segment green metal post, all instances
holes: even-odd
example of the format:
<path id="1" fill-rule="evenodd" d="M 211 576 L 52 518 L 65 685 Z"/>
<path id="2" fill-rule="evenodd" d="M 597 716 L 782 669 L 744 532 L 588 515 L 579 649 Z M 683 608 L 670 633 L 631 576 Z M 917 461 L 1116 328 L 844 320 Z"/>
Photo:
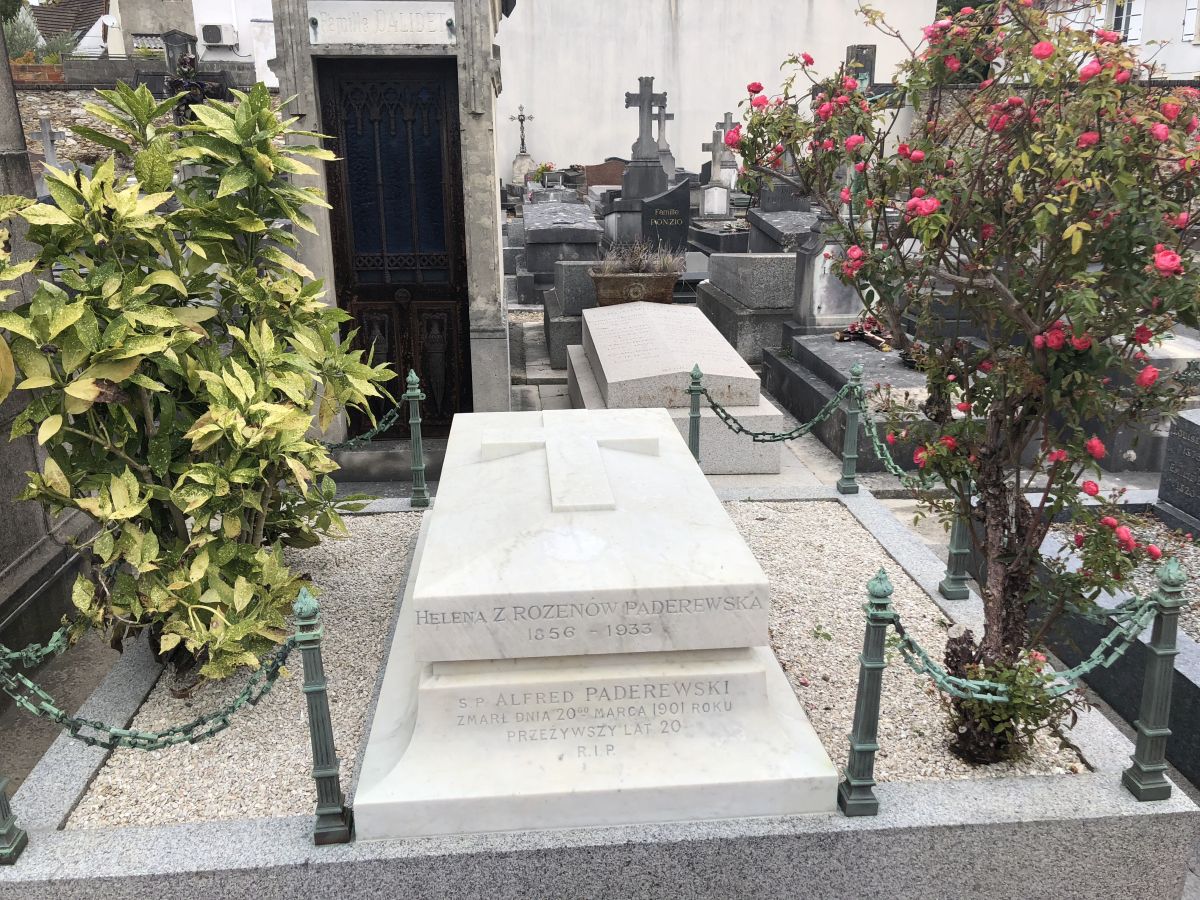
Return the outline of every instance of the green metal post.
<path id="1" fill-rule="evenodd" d="M 312 772 L 317 788 L 317 801 L 313 840 L 316 845 L 350 842 L 353 830 L 352 812 L 347 809 L 340 785 L 340 762 L 336 755 L 328 703 L 327 690 L 320 645 L 323 633 L 318 602 L 306 587 L 301 589 L 293 608 L 297 624 L 296 642 L 302 653 L 304 675 L 303 690 L 306 696 L 308 721 L 313 758 Z"/>
<path id="2" fill-rule="evenodd" d="M 877 743 L 883 670 L 885 666 L 885 643 L 886 631 L 896 618 L 889 599 L 894 589 L 883 568 L 868 583 L 868 600 L 863 608 L 867 616 L 863 650 L 860 656 L 860 669 L 852 731 L 850 735 L 850 751 L 844 779 L 838 786 L 838 805 L 846 816 L 877 815 L 880 806 L 873 790 L 876 783 L 873 777 L 875 755 L 879 748 Z"/>
<path id="3" fill-rule="evenodd" d="M 1179 652 L 1176 645 L 1179 612 L 1185 601 L 1181 595 L 1188 576 L 1176 559 L 1172 558 L 1156 570 L 1159 587 L 1156 597 L 1158 607 L 1147 652 L 1142 698 L 1138 717 L 1134 724 L 1137 734 L 1132 766 L 1123 772 L 1122 783 L 1139 801 L 1162 800 L 1171 796 L 1172 787 L 1166 776 L 1166 745 L 1170 735 L 1169 718 L 1175 657 Z"/>
<path id="4" fill-rule="evenodd" d="M 689 385 L 687 392 L 690 396 L 688 445 L 693 456 L 698 463 L 700 459 L 700 401 L 703 390 L 702 380 L 704 376 L 697 363 L 691 372 Z"/>
<path id="5" fill-rule="evenodd" d="M 938 587 L 939 593 L 948 600 L 964 600 L 969 598 L 970 592 L 967 583 L 969 579 L 968 564 L 970 553 L 970 515 L 973 484 L 968 478 L 960 483 L 965 507 L 959 509 L 951 526 L 948 559 L 945 576 Z"/>
<path id="6" fill-rule="evenodd" d="M 842 454 L 842 475 L 836 485 L 838 492 L 844 494 L 857 494 L 859 489 L 855 480 L 856 472 L 858 438 L 860 415 L 860 405 L 862 396 L 861 383 L 863 368 L 861 364 L 857 363 L 851 369 L 849 385 L 843 405 L 846 421 L 846 426 Z"/>
<path id="7" fill-rule="evenodd" d="M 425 395 L 421 392 L 419 378 L 411 368 L 407 378 L 407 389 L 402 398 L 409 403 L 410 416 L 409 420 L 411 448 L 412 492 L 411 504 L 412 508 L 427 508 L 431 504 L 426 486 L 421 429 L 420 402 L 426 399 Z"/>
<path id="8" fill-rule="evenodd" d="M 27 832 L 17 826 L 16 818 L 11 809 L 7 791 L 10 778 L 0 775 L 0 865 L 11 865 L 17 862 L 28 842 Z"/>

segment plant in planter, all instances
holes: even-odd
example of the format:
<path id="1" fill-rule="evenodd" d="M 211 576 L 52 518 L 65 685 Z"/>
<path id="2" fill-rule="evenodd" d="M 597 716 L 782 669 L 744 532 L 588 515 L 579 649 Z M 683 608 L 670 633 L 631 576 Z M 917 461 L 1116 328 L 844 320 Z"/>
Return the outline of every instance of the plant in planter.
<path id="1" fill-rule="evenodd" d="M 1103 495 L 1099 464 L 1109 452 L 1101 435 L 1172 413 L 1185 401 L 1189 387 L 1151 364 L 1147 352 L 1178 324 L 1197 325 L 1200 274 L 1187 255 L 1196 213 L 1200 95 L 1191 88 L 1159 89 L 1146 79 L 1153 71 L 1113 31 L 1076 29 L 1024 1 L 966 7 L 925 27 L 925 39 L 903 64 L 894 96 L 872 103 L 844 72 L 775 107 L 751 108 L 743 139 L 752 172 L 778 144 L 797 155 L 804 178 L 832 218 L 830 228 L 848 250 L 840 275 L 858 287 L 869 310 L 899 332 L 905 310 L 915 314 L 929 399 L 893 408 L 892 435 L 915 440 L 922 509 L 948 519 L 960 509 L 972 509 L 974 547 L 985 563 L 985 630 L 977 642 L 969 634 L 949 643 L 946 664 L 951 673 L 1006 683 L 1015 701 L 1001 709 L 959 700 L 952 703 L 953 746 L 965 758 L 987 762 L 1019 753 L 1035 731 L 1058 722 L 1070 710 L 1036 689 L 1042 635 L 1062 610 L 1088 611 L 1099 592 L 1118 588 L 1135 566 L 1162 553 L 1135 540 L 1114 507 L 1087 502 Z M 1078 567 L 1040 556 L 1041 543 L 1054 518 L 1072 523 Z M 894 135 L 901 105 L 917 110 L 910 134 Z M 877 12 L 867 9 L 867 20 L 893 35 Z M 975 83 L 962 84 L 964 68 L 980 71 Z M 971 508 L 963 486 L 973 483 L 978 502 Z M 1029 628 L 1031 607 L 1044 613 L 1036 629 Z M 812 58 L 799 57 L 798 66 L 806 74 Z M 954 318 L 974 337 L 960 337 Z"/>
<path id="2" fill-rule="evenodd" d="M 12 436 L 34 433 L 47 454 L 41 472 L 32 472 L 22 498 L 39 501 L 52 511 L 78 510 L 95 524 L 82 548 L 92 567 L 74 583 L 75 634 L 91 625 L 122 636 L 149 628 L 155 648 L 183 673 L 218 679 L 249 665 L 285 636 L 285 616 L 304 578 L 284 564 L 283 546 L 308 546 L 343 527 L 339 514 L 355 501 L 338 500 L 329 473 L 337 468 L 311 430 L 325 429 L 345 405 L 363 409 L 390 371 L 366 362 L 336 332 L 346 315 L 321 301 L 321 286 L 291 254 L 294 227 L 313 230 L 303 206 L 325 203 L 317 191 L 290 185 L 286 175 L 312 171 L 300 157 L 330 158 L 318 146 L 283 146 L 293 120 L 283 121 L 262 84 L 228 104 L 214 101 L 191 107 L 196 121 L 178 128 L 165 121 L 180 98 L 157 102 L 146 88 L 121 85 L 88 110 L 120 135 L 76 129 L 131 162 L 133 178 L 117 177 L 114 156 L 99 164 L 92 175 L 45 170 L 53 206 L 14 196 L 0 198 L 0 218 L 23 218 L 37 254 L 26 262 L 0 257 L 0 282 L 38 279 L 26 303 L 0 313 L 0 400 L 15 388 L 29 399 L 12 424 Z"/>
<path id="3" fill-rule="evenodd" d="M 628 244 L 615 244 L 609 249 L 596 268 L 588 270 L 596 287 L 597 301 L 600 306 L 642 301 L 665 303 L 673 302 L 674 285 L 685 268 L 684 254 L 660 248 L 654 248 L 642 241 Z"/>

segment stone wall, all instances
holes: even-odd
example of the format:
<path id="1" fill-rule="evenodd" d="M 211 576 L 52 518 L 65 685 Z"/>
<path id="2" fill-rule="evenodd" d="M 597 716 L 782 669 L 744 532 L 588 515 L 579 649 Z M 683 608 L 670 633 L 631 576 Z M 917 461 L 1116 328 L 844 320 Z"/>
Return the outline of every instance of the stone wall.
<path id="1" fill-rule="evenodd" d="M 91 118 L 82 106 L 86 102 L 104 102 L 91 90 L 18 90 L 17 94 L 22 123 L 31 157 L 35 174 L 40 172 L 43 155 L 42 141 L 36 137 L 41 134 L 40 117 L 49 117 L 56 130 L 67 133 L 55 144 L 59 160 L 93 164 L 109 155 L 112 151 L 92 141 L 79 137 L 69 130 L 71 125 L 86 125 L 102 131 L 111 131 L 107 126 Z"/>

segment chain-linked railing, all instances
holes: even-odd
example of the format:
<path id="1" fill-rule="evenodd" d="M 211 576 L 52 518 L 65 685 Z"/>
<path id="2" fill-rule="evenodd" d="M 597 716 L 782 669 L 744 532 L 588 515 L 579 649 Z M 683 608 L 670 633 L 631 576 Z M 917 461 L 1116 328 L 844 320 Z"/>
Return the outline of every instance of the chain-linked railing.
<path id="1" fill-rule="evenodd" d="M 140 731 L 68 714 L 48 692 L 19 670 L 36 666 L 63 652 L 69 645 L 70 623 L 61 627 L 43 644 L 32 644 L 18 651 L 0 645 L 0 689 L 22 710 L 59 726 L 67 736 L 85 744 L 110 750 L 124 748 L 152 752 L 183 743 L 198 743 L 226 730 L 237 713 L 260 702 L 273 689 L 290 654 L 298 648 L 302 657 L 307 714 L 317 798 L 313 839 L 317 845 L 350 841 L 352 833 L 352 814 L 340 789 L 340 764 L 335 751 L 321 649 L 323 632 L 318 601 L 307 588 L 302 588 L 294 605 L 296 633 L 263 660 L 240 691 L 221 706 L 190 721 L 161 730 Z M 27 833 L 18 826 L 7 795 L 8 778 L 0 777 L 0 864 L 14 864 L 29 841 Z"/>
<path id="2" fill-rule="evenodd" d="M 416 508 L 427 508 L 431 504 L 426 484 L 423 451 L 420 405 L 426 398 L 420 387 L 420 381 L 415 371 L 410 369 L 406 382 L 407 389 L 396 406 L 386 412 L 370 430 L 341 442 L 323 444 L 329 451 L 351 451 L 360 449 L 391 429 L 401 419 L 406 403 L 409 415 L 412 484 L 411 507 Z"/>
<path id="3" fill-rule="evenodd" d="M 1176 559 L 1171 558 L 1156 570 L 1157 590 L 1142 598 L 1131 598 L 1110 613 L 1116 624 L 1086 659 L 1069 669 L 1054 673 L 1054 679 L 1044 687 L 1049 696 L 1060 696 L 1076 688 L 1083 677 L 1098 668 L 1108 668 L 1134 644 L 1146 627 L 1153 623 L 1139 714 L 1134 726 L 1137 734 L 1132 763 L 1122 774 L 1122 784 L 1139 801 L 1162 800 L 1171 796 L 1171 785 L 1165 774 L 1166 745 L 1170 734 L 1169 717 L 1179 617 L 1187 575 Z M 907 664 L 919 675 L 928 676 L 937 690 L 952 697 L 988 703 L 1006 703 L 1010 698 L 1006 684 L 952 675 L 936 663 L 904 627 L 890 600 L 894 588 L 882 568 L 867 584 L 866 623 L 848 760 L 838 792 L 838 805 L 847 816 L 877 815 L 879 809 L 874 772 L 875 753 L 879 750 L 878 736 L 887 629 L 892 627 L 899 639 L 898 649 Z"/>
<path id="4" fill-rule="evenodd" d="M 937 482 L 934 478 L 906 471 L 896 462 L 886 441 L 880 437 L 880 429 L 872 411 L 862 384 L 863 366 L 856 363 L 850 370 L 848 381 L 824 405 L 813 418 L 786 432 L 757 431 L 746 427 L 737 417 L 712 397 L 703 384 L 703 373 L 698 365 L 693 366 L 687 390 L 690 399 L 688 444 L 697 463 L 701 457 L 700 435 L 701 399 L 705 401 L 715 416 L 734 433 L 746 435 L 755 443 L 785 442 L 803 437 L 828 420 L 840 409 L 845 417 L 845 427 L 840 455 L 842 470 L 836 485 L 839 494 L 850 495 L 858 493 L 857 473 L 859 434 L 860 428 L 865 431 L 874 453 L 886 472 L 898 478 L 905 487 L 914 491 L 933 488 Z M 947 570 L 938 590 L 947 600 L 963 600 L 969 598 L 970 527 L 971 483 L 965 482 L 959 487 L 962 500 L 951 527 Z"/>

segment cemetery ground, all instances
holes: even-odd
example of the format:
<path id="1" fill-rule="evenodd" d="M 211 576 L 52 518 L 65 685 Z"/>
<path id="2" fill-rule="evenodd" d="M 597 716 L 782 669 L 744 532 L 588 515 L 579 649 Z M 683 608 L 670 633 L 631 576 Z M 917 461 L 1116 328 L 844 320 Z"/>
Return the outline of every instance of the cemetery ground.
<path id="1" fill-rule="evenodd" d="M 926 896 L 1009 896 L 988 884 L 988 865 L 974 855 L 967 834 L 990 835 L 990 853 L 1028 853 L 1027 868 L 1046 856 L 1029 848 L 1031 834 L 1050 841 L 1098 840 L 1116 868 L 1143 868 L 1152 843 L 1178 864 L 1158 866 L 1144 896 L 1176 896 L 1191 848 L 1167 822 L 1191 809 L 1190 784 L 1165 803 L 1137 804 L 1117 784 L 1131 747 L 1100 707 L 1087 711 L 1065 745 L 1043 738 L 1026 760 L 990 767 L 970 767 L 948 753 L 942 705 L 925 680 L 908 670 L 890 647 L 883 686 L 877 776 L 880 816 L 858 819 L 824 815 L 678 825 L 376 842 L 324 847 L 310 846 L 312 796 L 307 731 L 297 663 L 274 692 L 211 741 L 148 753 L 83 751 L 62 736 L 14 799 L 14 810 L 32 836 L 21 865 L 0 871 L 0 896 L 44 897 L 86 896 L 98 877 L 112 896 L 183 896 L 190 886 L 253 886 L 269 895 L 303 885 L 320 893 L 349 877 L 360 878 L 361 896 L 527 896 L 527 882 L 502 876 L 482 860 L 502 855 L 529 877 L 555 877 L 573 865 L 580 891 L 612 889 L 614 896 L 662 896 L 675 876 L 645 869 L 646 857 L 671 867 L 669 847 L 706 847 L 690 852 L 714 896 L 770 896 L 798 872 L 821 867 L 794 843 L 820 833 L 818 844 L 840 855 L 868 847 L 885 883 L 923 883 L 922 868 L 945 863 L 924 837 L 950 825 L 970 863 L 975 889 Z M 879 476 L 867 476 L 888 498 L 840 496 L 832 489 L 840 463 L 811 435 L 785 446 L 785 464 L 779 476 L 713 476 L 708 479 L 771 582 L 770 642 L 823 745 L 839 769 L 846 763 L 863 625 L 863 575 L 885 566 L 895 587 L 892 602 L 911 632 L 937 657 L 951 622 L 978 623 L 979 600 L 945 601 L 935 593 L 945 561 L 945 533 L 935 521 L 912 527 L 910 502 Z M 292 560 L 320 586 L 333 727 L 346 795 L 351 797 L 392 629 L 396 588 L 404 583 L 423 513 L 401 496 L 384 497 L 349 521 L 350 538 L 292 554 Z M 93 682 L 110 673 L 88 705 L 128 719 L 131 729 L 156 729 L 193 716 L 237 690 L 239 682 L 208 685 L 188 699 L 174 698 L 143 651 L 120 657 L 94 645 L 80 651 Z M 1080 854 L 1080 870 L 1067 876 L 1083 885 L 1103 867 L 1098 846 Z M 620 882 L 610 882 L 592 867 L 631 862 L 619 848 L 642 847 Z M 746 851 L 746 840 L 758 842 L 752 877 L 731 860 Z M 435 862 L 450 853 L 465 874 L 453 877 Z M 826 896 L 854 896 L 852 881 L 832 883 Z M 190 846 L 187 858 L 165 859 L 167 847 Z M 1009 844 L 1004 831 L 1020 822 L 1021 839 Z M 902 849 L 893 854 L 875 840 L 886 835 Z M 407 894 L 381 885 L 390 878 L 405 882 Z M 769 849 L 780 835 L 790 836 L 786 851 Z M 1178 536 L 1171 548 L 1196 553 Z M 1106 843 L 1119 832 L 1129 844 Z M 494 887 L 481 891 L 475 877 Z"/>

